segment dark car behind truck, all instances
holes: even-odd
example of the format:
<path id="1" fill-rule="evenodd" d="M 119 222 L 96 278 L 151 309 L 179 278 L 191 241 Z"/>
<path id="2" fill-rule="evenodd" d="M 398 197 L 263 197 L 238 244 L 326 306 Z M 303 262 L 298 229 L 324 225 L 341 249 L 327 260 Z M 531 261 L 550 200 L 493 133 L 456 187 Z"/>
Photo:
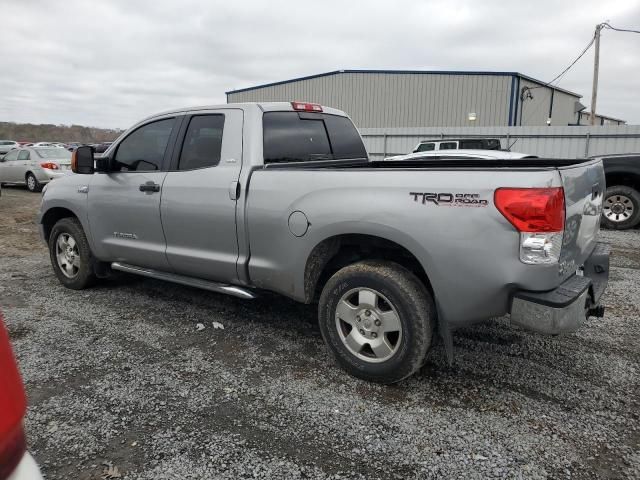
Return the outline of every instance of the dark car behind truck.
<path id="1" fill-rule="evenodd" d="M 636 227 L 640 224 L 640 153 L 622 154 L 598 156 L 592 157 L 603 161 L 607 188 L 603 205 L 603 226 L 612 229 L 624 230 Z"/>

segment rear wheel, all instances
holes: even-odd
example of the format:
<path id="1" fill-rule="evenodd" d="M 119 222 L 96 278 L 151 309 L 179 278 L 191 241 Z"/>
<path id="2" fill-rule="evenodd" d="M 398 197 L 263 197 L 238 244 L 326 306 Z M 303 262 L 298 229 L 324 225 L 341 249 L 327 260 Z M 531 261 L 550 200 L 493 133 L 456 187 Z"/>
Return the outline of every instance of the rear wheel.
<path id="1" fill-rule="evenodd" d="M 322 335 L 337 363 L 345 370 L 358 378 L 383 383 L 397 382 L 416 372 L 423 364 L 431 344 L 432 334 L 436 319 L 433 301 L 429 293 L 413 273 L 394 263 L 377 261 L 364 261 L 343 268 L 328 281 L 323 290 L 319 305 L 319 319 Z"/>
<path id="2" fill-rule="evenodd" d="M 61 283 L 68 288 L 77 290 L 86 288 L 95 282 L 96 277 L 94 273 L 95 261 L 80 222 L 74 218 L 63 218 L 56 223 L 52 229 L 48 242 L 51 262 L 55 273 Z"/>
<path id="3" fill-rule="evenodd" d="M 604 226 L 611 229 L 625 230 L 636 226 L 640 221 L 640 193 L 631 187 L 620 185 L 615 185 L 607 188 L 603 204 L 603 212 L 602 217 Z"/>
<path id="4" fill-rule="evenodd" d="M 27 187 L 30 192 L 39 192 L 42 190 L 42 186 L 38 181 L 33 173 L 29 172 L 26 176 L 26 183 Z"/>

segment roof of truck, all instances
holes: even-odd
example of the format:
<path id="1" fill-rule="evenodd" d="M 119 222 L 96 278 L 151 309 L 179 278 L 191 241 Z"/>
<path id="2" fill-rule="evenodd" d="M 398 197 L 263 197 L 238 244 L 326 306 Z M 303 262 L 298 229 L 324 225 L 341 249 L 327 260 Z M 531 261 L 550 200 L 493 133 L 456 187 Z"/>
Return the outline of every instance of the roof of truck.
<path id="1" fill-rule="evenodd" d="M 233 109 L 233 108 L 246 110 L 250 108 L 257 107 L 264 112 L 273 111 L 295 111 L 292 106 L 292 102 L 244 102 L 240 103 L 233 103 L 186 107 L 182 108 L 163 111 L 147 117 L 136 123 L 136 125 L 147 121 L 154 118 L 175 114 L 182 114 L 190 112 L 224 109 Z M 334 108 L 322 105 L 323 113 L 335 115 L 346 116 L 345 112 Z M 305 102 L 302 100 L 291 100 L 296 101 Z"/>

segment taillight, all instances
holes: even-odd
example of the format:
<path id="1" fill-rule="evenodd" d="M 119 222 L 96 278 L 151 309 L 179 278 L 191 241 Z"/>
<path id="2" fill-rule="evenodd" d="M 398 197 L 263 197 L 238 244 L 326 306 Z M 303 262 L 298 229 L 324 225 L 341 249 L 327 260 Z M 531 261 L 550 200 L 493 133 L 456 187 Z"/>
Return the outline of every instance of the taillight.
<path id="1" fill-rule="evenodd" d="M 550 188 L 500 188 L 495 191 L 494 198 L 495 206 L 502 214 L 520 233 L 520 260 L 525 263 L 534 264 L 541 264 L 556 263 L 560 257 L 565 219 L 564 191 L 562 187 L 552 187 Z"/>
<path id="2" fill-rule="evenodd" d="M 59 168 L 57 164 L 52 162 L 44 162 L 39 164 L 43 168 L 47 169 L 56 170 Z"/>
<path id="3" fill-rule="evenodd" d="M 26 410 L 26 399 L 21 378 L 17 368 L 6 331 L 0 314 L 0 480 L 4 480 L 10 475 L 22 458 L 26 449 L 26 445 L 22 423 Z"/>
<path id="4" fill-rule="evenodd" d="M 315 112 L 322 112 L 323 110 L 320 104 L 305 102 L 293 101 L 291 104 L 294 110 L 298 111 Z"/>

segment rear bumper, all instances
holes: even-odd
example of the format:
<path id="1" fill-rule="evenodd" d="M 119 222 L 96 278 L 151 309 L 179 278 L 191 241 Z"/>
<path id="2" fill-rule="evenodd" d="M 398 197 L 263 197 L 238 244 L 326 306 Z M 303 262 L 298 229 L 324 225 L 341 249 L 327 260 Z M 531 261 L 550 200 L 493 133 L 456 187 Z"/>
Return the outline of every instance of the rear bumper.
<path id="1" fill-rule="evenodd" d="M 589 316 L 603 316 L 604 309 L 599 302 L 608 282 L 609 270 L 609 246 L 599 242 L 583 266 L 583 275 L 574 275 L 554 290 L 543 292 L 517 291 L 512 295 L 510 312 L 511 316 L 511 322 L 527 329 L 546 334 L 556 334 L 572 332 L 577 330 Z"/>
<path id="2" fill-rule="evenodd" d="M 46 183 L 52 180 L 63 177 L 71 173 L 71 171 L 63 170 L 62 171 L 58 170 L 44 169 L 43 167 L 37 176 L 39 183 Z"/>

